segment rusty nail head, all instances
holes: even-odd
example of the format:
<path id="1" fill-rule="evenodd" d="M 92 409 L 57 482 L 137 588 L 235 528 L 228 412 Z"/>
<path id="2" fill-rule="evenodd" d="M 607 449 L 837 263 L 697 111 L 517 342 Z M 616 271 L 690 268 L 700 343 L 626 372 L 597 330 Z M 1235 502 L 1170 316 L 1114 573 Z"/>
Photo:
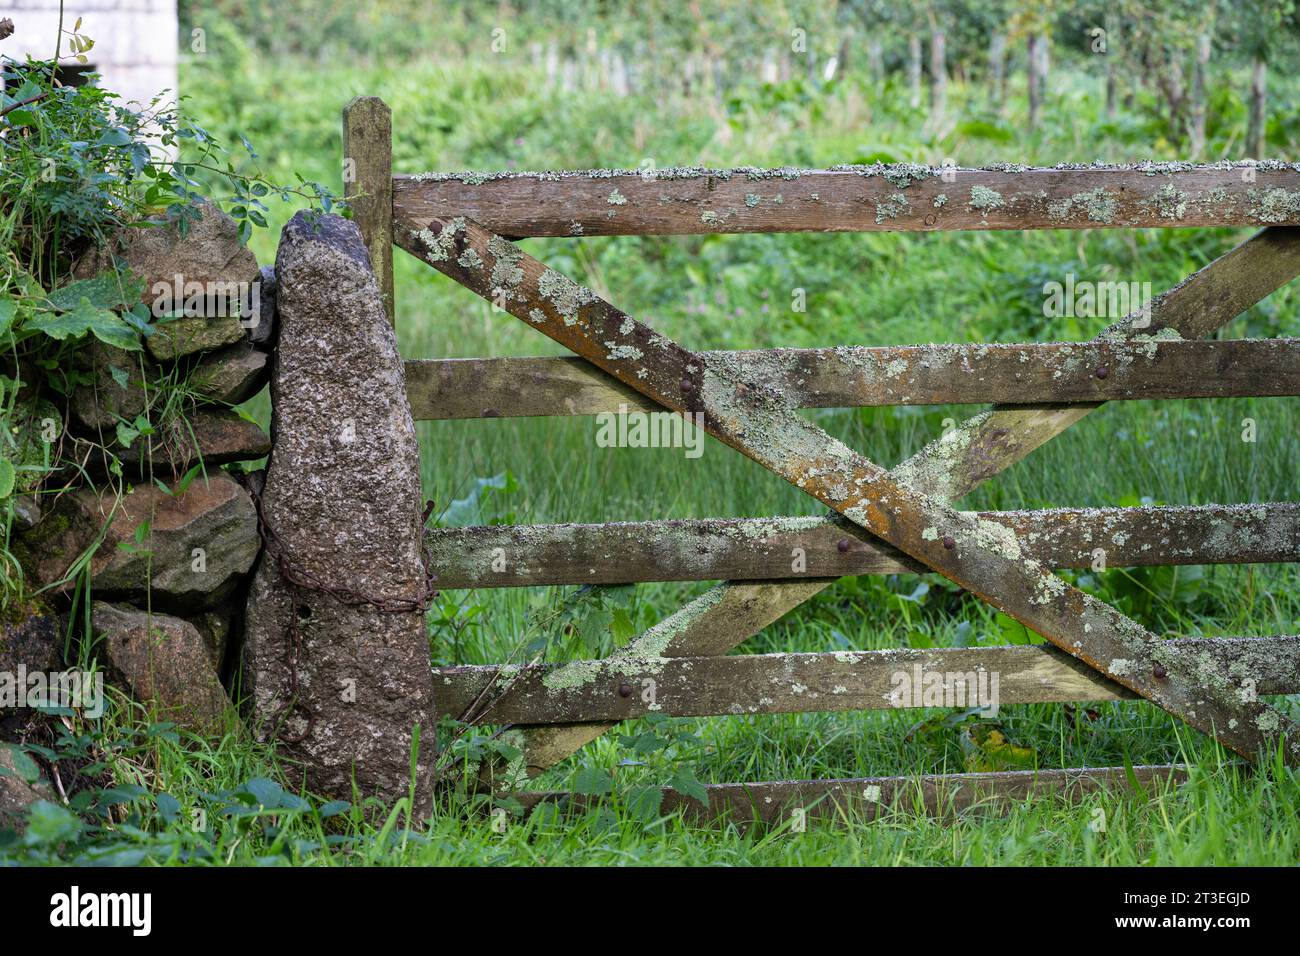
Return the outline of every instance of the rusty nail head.
<path id="1" fill-rule="evenodd" d="M 1095 374 L 1097 378 L 1102 379 L 1108 378 L 1109 370 L 1107 366 L 1101 366 L 1096 369 Z"/>
<path id="2" fill-rule="evenodd" d="M 1164 679 L 1167 675 L 1167 670 L 1163 665 L 1157 662 L 1153 667 L 1153 675 L 1158 679 Z"/>
<path id="3" fill-rule="evenodd" d="M 851 545 L 849 540 L 841 538 L 837 543 L 837 548 L 840 553 L 847 553 L 850 549 Z"/>
<path id="4" fill-rule="evenodd" d="M 956 544 L 955 539 L 950 535 L 948 535 L 943 538 L 943 547 L 948 550 L 953 550 Z"/>
<path id="5" fill-rule="evenodd" d="M 633 690 L 632 686 L 630 684 L 624 683 L 619 686 L 618 691 L 619 695 L 624 698 L 628 697 L 632 694 Z"/>

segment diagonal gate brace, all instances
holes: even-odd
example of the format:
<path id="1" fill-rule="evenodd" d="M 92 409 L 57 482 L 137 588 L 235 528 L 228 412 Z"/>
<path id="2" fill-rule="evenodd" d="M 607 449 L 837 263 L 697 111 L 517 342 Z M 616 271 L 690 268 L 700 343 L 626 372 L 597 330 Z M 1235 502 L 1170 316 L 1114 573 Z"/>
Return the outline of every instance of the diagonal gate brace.
<path id="1" fill-rule="evenodd" d="M 1300 273 L 1300 229 L 1271 227 L 1252 236 L 1152 301 L 1149 314 L 1134 313 L 1102 332 L 1101 338 L 1127 339 L 1167 328 L 1185 339 L 1205 338 Z M 994 407 L 970 418 L 944 438 L 931 443 L 894 468 L 894 474 L 917 491 L 938 496 L 950 503 L 1018 461 L 1089 414 L 1098 404 Z M 836 578 L 808 578 L 773 581 L 733 581 L 717 584 L 616 651 L 614 657 L 627 658 L 656 653 L 664 657 L 722 655 L 831 584 Z M 530 725 L 519 728 L 527 774 L 536 775 L 572 754 L 614 726 L 609 723 Z"/>
<path id="2" fill-rule="evenodd" d="M 1145 629 L 1110 606 L 1069 585 L 1034 559 L 1023 556 L 1014 532 L 916 491 L 800 416 L 779 394 L 762 384 L 740 381 L 728 370 L 679 346 L 473 221 L 459 218 L 432 221 L 427 229 L 399 231 L 399 242 L 424 260 L 652 400 L 677 413 L 702 413 L 705 430 L 867 530 L 1031 628 L 1061 649 L 1248 758 L 1281 746 L 1287 762 L 1300 765 L 1300 730 L 1291 719 L 1234 685 L 1214 661 L 1178 654 Z"/>

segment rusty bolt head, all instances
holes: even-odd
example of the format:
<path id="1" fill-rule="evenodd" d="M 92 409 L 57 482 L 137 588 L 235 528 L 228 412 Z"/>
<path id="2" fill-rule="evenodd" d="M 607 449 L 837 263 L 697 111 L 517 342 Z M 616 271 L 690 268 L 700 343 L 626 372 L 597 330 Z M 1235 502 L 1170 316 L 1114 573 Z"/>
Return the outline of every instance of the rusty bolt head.
<path id="1" fill-rule="evenodd" d="M 954 550 L 956 543 L 954 537 L 949 535 L 943 537 L 943 547 L 947 550 Z"/>
<path id="2" fill-rule="evenodd" d="M 694 390 L 694 382 L 688 378 L 683 378 L 680 384 L 681 391 L 688 392 Z"/>
<path id="3" fill-rule="evenodd" d="M 1095 376 L 1099 379 L 1103 379 L 1107 378 L 1109 374 L 1109 370 L 1107 366 L 1100 366 L 1095 371 Z"/>
<path id="4" fill-rule="evenodd" d="M 633 688 L 630 684 L 624 683 L 619 686 L 618 691 L 619 695 L 625 698 L 630 696 L 633 692 Z"/>
<path id="5" fill-rule="evenodd" d="M 837 543 L 837 548 L 840 553 L 847 553 L 850 549 L 851 545 L 849 539 L 840 539 Z"/>
<path id="6" fill-rule="evenodd" d="M 1167 670 L 1163 665 L 1157 662 L 1153 667 L 1153 674 L 1156 679 L 1164 679 L 1167 675 Z"/>

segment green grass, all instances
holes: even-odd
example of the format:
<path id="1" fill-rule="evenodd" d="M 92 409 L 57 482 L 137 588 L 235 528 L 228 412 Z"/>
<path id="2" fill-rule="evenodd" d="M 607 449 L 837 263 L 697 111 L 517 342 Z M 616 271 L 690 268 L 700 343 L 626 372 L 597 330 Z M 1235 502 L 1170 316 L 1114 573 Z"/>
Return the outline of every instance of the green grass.
<path id="1" fill-rule="evenodd" d="M 354 814 L 320 826 L 299 816 L 277 837 L 238 837 L 230 827 L 208 845 L 213 860 L 247 863 L 262 857 L 305 863 L 790 864 L 1290 864 L 1300 855 L 1297 779 L 1291 772 L 1243 773 L 1206 739 L 1144 702 L 1099 704 L 1094 713 L 1057 706 L 1005 707 L 1002 729 L 1043 768 L 1189 761 L 1189 784 L 1139 797 L 1097 795 L 1076 806 L 1040 799 L 1001 815 L 976 810 L 943 825 L 901 807 L 882 820 L 743 832 L 728 824 L 643 819 L 623 802 L 628 786 L 664 783 L 684 764 L 705 782 L 961 771 L 966 767 L 959 731 L 919 725 L 938 712 L 777 715 L 676 721 L 672 727 L 697 738 L 637 759 L 617 738 L 645 728 L 632 721 L 546 774 L 537 786 L 568 787 L 583 768 L 602 768 L 617 779 L 616 795 L 603 811 L 511 822 L 502 835 L 462 806 L 441 807 L 429 826 L 381 833 Z M 181 80 L 198 120 L 220 137 L 246 133 L 281 180 L 291 171 L 338 185 L 339 109 L 355 93 L 379 94 L 393 107 L 398 170 L 586 167 L 689 164 L 822 165 L 878 158 L 968 164 L 1174 158 L 1147 111 L 1108 124 L 1098 118 L 1097 77 L 1060 69 L 1043 130 L 1027 136 L 1015 102 L 1006 118 L 986 113 L 980 90 L 949 89 L 954 111 L 983 121 L 936 139 L 894 86 L 875 91 L 853 79 L 824 92 L 800 86 L 738 92 L 721 123 L 702 105 L 674 95 L 634 102 L 545 92 L 528 69 L 507 64 L 314 64 L 256 60 L 227 47 L 227 54 L 185 63 Z M 935 234 L 807 235 L 533 240 L 527 250 L 692 348 L 1065 340 L 1090 337 L 1107 321 L 1042 318 L 1042 283 L 1073 270 L 1080 278 L 1149 281 L 1158 292 L 1247 237 L 1242 229 Z M 817 514 L 817 503 L 711 439 L 698 461 L 671 450 L 597 448 L 591 419 L 424 423 L 419 425 L 425 493 L 443 510 L 485 477 L 509 472 L 513 490 L 483 496 L 476 520 L 526 522 Z M 997 508 L 1251 502 L 1294 499 L 1300 408 L 1294 399 L 1112 403 L 965 499 L 962 507 Z M 994 643 L 1024 637 L 991 609 L 934 576 L 843 580 L 747 643 L 742 653 Z M 1295 633 L 1300 579 L 1291 567 L 1113 570 L 1070 577 L 1158 632 L 1190 635 Z M 397 287 L 399 339 L 405 357 L 558 354 L 552 343 L 399 252 Z M 430 625 L 436 662 L 500 662 L 567 596 L 552 588 L 444 594 L 448 622 Z M 147 738 L 141 785 L 173 794 L 187 813 L 210 793 L 277 773 L 267 749 L 228 737 L 218 744 Z M 893 466 L 977 407 L 812 411 L 817 422 L 876 461 Z M 1224 338 L 1300 333 L 1296 290 L 1287 287 L 1230 324 Z M 637 629 L 651 625 L 707 585 L 642 585 L 620 598 Z M 600 628 L 585 641 L 555 641 L 550 657 L 605 655 L 617 642 Z M 1237 105 L 1211 121 L 1211 159 L 1241 132 Z M 273 229 L 254 240 L 261 262 L 274 259 Z M 807 313 L 789 309 L 794 288 L 807 289 Z M 1258 442 L 1241 442 L 1241 421 L 1257 421 Z M 124 729 L 138 734 L 139 717 L 122 715 Z M 173 844 L 142 841 L 166 858 Z M 1104 810 L 1105 832 L 1088 828 Z M 249 406 L 265 417 L 265 397 Z"/>

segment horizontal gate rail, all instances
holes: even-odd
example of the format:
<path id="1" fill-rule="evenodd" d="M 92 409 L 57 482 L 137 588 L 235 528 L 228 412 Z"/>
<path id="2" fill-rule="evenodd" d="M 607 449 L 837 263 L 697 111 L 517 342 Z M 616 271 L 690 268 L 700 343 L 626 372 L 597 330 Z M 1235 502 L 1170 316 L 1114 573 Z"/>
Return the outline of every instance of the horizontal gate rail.
<path id="1" fill-rule="evenodd" d="M 481 665 L 434 669 L 438 716 L 497 724 L 551 724 L 625 720 L 653 713 L 681 717 L 975 706 L 1140 699 L 1137 695 L 1050 645 L 1002 645 L 985 647 L 767 654 L 642 660 L 613 658 L 548 665 L 508 667 Z M 1262 695 L 1300 693 L 1300 636 L 1273 637 L 1176 638 L 1166 642 L 1175 650 L 1250 676 L 1252 692 Z M 924 688 L 936 695 L 925 704 Z"/>
<path id="2" fill-rule="evenodd" d="M 1092 342 L 688 352 L 511 244 L 524 237 L 792 232 L 1300 226 L 1300 164 L 1273 162 L 964 168 L 904 164 L 805 169 L 714 169 L 393 175 L 369 171 L 363 193 L 392 196 L 392 227 L 366 239 L 377 262 L 374 245 L 395 243 L 576 353 L 578 357 L 407 361 L 408 396 L 420 420 L 703 411 L 708 432 L 804 490 L 843 516 L 435 529 L 428 536 L 443 588 L 727 579 L 603 660 L 505 668 L 492 665 L 436 669 L 439 703 L 448 716 L 514 727 L 526 776 L 548 768 L 623 719 L 653 712 L 690 716 L 931 705 L 890 698 L 899 670 L 911 667 L 956 692 L 970 675 L 998 675 L 999 704 L 1147 698 L 1247 757 L 1287 736 L 1285 758 L 1300 759 L 1293 721 L 1253 696 L 1296 692 L 1300 637 L 1161 639 L 1050 573 L 1054 567 L 1294 561 L 1300 548 L 1300 506 L 1291 504 L 1029 511 L 979 514 L 952 511 L 950 504 L 1110 400 L 1285 396 L 1300 393 L 1300 344 L 1291 340 L 1201 341 L 1300 271 L 1300 229 L 1268 228 L 1118 322 Z M 846 573 L 941 572 L 1039 632 L 1055 645 L 721 656 Z M 777 821 L 794 808 L 820 814 L 855 808 L 871 815 L 902 802 L 937 813 L 1046 793 L 1071 795 L 1176 784 L 1187 775 L 1177 766 L 710 785 L 705 804 L 666 791 L 663 810 Z M 890 472 L 858 455 L 794 413 L 796 408 L 993 403 Z M 514 794 L 525 807 L 585 797 L 548 792 Z M 791 563 L 802 548 L 806 569 Z"/>
<path id="3" fill-rule="evenodd" d="M 843 519 L 816 516 L 742 519 L 670 520 L 590 524 L 500 525 L 430 529 L 425 536 L 443 589 L 573 585 L 608 585 L 644 582 L 816 578 L 836 578 L 849 575 L 927 572 L 927 567 Z M 1037 560 L 1052 568 L 1127 567 L 1172 565 L 1300 562 L 1300 503 L 1068 509 L 976 513 L 977 518 L 1009 527 Z"/>
<path id="4" fill-rule="evenodd" d="M 986 808 L 991 811 L 1005 810 L 1009 804 L 1049 797 L 1077 802 L 1095 794 L 1141 790 L 1148 795 L 1187 781 L 1187 769 L 1176 764 L 1087 769 L 1013 771 L 705 785 L 705 803 L 663 787 L 660 813 L 681 813 L 699 821 L 720 820 L 774 824 L 793 821 L 796 812 L 807 818 L 837 819 L 841 817 L 868 822 L 893 812 L 917 812 L 941 818 Z M 601 798 L 559 791 L 534 791 L 511 794 L 529 814 L 544 803 L 580 809 L 598 804 Z"/>
<path id="5" fill-rule="evenodd" d="M 529 173 L 431 173 L 393 176 L 394 215 L 422 228 L 434 220 L 465 216 L 506 237 L 858 231 L 862 232 L 952 230 L 1300 225 L 1300 164 L 1223 162 L 1214 164 L 1152 163 L 1128 166 L 962 168 L 901 164 L 822 169 L 663 169 L 655 171 L 605 170 Z"/>
<path id="6" fill-rule="evenodd" d="M 397 243 L 487 300 L 499 302 L 510 313 L 674 412 L 702 412 L 706 431 L 811 496 L 965 588 L 1062 648 L 1242 755 L 1254 759 L 1277 746 L 1288 764 L 1300 764 L 1300 728 L 1286 715 L 1257 700 L 1245 700 L 1223 673 L 1168 654 L 1154 635 L 1107 604 L 1067 584 L 1036 561 L 1023 558 L 1014 535 L 998 533 L 914 488 L 805 420 L 773 391 L 713 366 L 464 216 L 418 228 L 399 218 L 394 225 Z"/>
<path id="7" fill-rule="evenodd" d="M 1145 341 L 1026 344 L 985 344 L 749 350 L 698 353 L 707 360 L 729 367 L 739 378 L 767 383 L 796 407 L 813 408 L 986 403 L 1017 404 L 1300 395 L 1300 339 L 1190 341 L 1149 339 Z M 659 411 L 659 406 L 578 357 L 526 357 L 429 360 L 408 360 L 405 364 L 408 396 L 415 420 L 592 415 L 630 410 Z"/>
<path id="8" fill-rule="evenodd" d="M 957 500 L 1089 415 L 1101 402 L 1037 407 L 996 407 L 970 417 L 945 439 L 934 441 L 893 470 L 895 475 L 916 488 L 947 502 Z M 1175 329 L 1184 339 L 1208 336 L 1300 273 L 1300 229 L 1267 229 L 1254 235 L 1153 300 L 1149 327 Z M 833 578 L 754 581 L 732 579 L 709 590 L 618 650 L 617 656 L 634 657 L 651 653 L 666 656 L 701 656 L 726 653 L 833 583 Z M 613 723 L 528 726 L 522 730 L 527 772 L 534 775 L 565 759 L 615 725 Z M 1108 335 L 1132 335 L 1137 331 L 1131 318 L 1108 329 Z"/>

